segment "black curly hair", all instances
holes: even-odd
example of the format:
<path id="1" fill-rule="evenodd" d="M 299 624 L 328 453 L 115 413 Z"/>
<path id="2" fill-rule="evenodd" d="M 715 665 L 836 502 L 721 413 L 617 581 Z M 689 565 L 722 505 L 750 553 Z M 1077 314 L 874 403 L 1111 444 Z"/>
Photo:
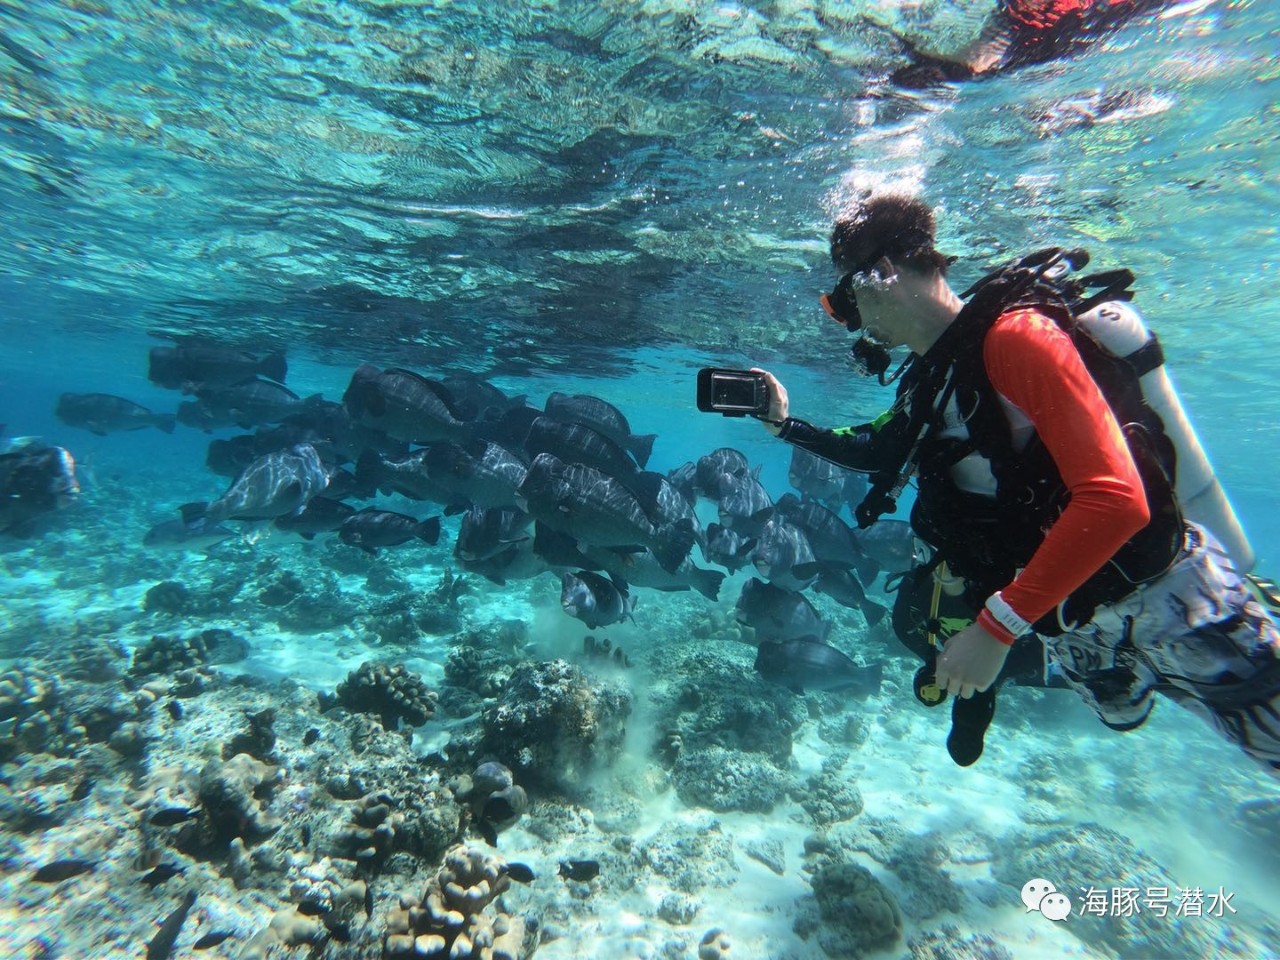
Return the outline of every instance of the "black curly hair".
<path id="1" fill-rule="evenodd" d="M 921 199 L 901 194 L 886 194 L 874 197 L 862 203 L 852 215 L 836 220 L 830 240 L 831 258 L 841 276 L 868 271 L 882 257 L 908 264 L 918 269 L 939 269 L 945 275 L 951 260 L 933 248 L 937 225 L 932 211 Z"/>

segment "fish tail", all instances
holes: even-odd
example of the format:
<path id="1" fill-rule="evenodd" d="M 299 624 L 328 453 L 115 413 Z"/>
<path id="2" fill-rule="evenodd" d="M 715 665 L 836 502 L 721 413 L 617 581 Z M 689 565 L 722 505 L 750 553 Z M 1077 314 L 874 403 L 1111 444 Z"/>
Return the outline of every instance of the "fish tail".
<path id="1" fill-rule="evenodd" d="M 651 455 L 654 442 L 657 438 L 657 434 L 639 435 L 632 434 L 627 440 L 626 447 L 632 454 L 640 468 L 645 468 Z"/>
<path id="2" fill-rule="evenodd" d="M 669 573 L 674 573 L 688 555 L 696 540 L 691 521 L 686 517 L 673 524 L 659 528 L 656 533 L 651 548 L 660 566 Z"/>
<path id="3" fill-rule="evenodd" d="M 441 531 L 441 521 L 439 516 L 434 516 L 420 522 L 417 527 L 416 534 L 419 538 L 430 544 L 434 545 L 438 542 Z"/>

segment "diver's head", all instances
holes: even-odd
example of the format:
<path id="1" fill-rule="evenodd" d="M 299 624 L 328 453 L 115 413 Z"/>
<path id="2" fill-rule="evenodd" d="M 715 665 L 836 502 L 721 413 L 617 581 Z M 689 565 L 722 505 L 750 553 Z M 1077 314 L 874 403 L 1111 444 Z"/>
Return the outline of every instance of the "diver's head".
<path id="1" fill-rule="evenodd" d="M 936 223 L 931 209 L 917 198 L 896 194 L 887 194 L 870 198 L 835 223 L 831 238 L 831 258 L 840 278 L 834 290 L 821 299 L 828 315 L 851 331 L 862 331 L 861 350 L 864 354 L 905 344 L 920 353 L 920 346 L 936 337 L 933 328 L 943 303 L 953 316 L 953 299 L 945 276 L 952 259 L 934 249 Z"/>

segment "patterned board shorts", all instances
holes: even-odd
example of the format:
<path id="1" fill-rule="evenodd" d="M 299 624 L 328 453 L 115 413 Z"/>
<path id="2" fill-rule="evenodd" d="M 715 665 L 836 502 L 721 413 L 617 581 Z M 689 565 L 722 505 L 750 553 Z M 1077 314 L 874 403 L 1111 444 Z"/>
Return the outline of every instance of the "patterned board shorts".
<path id="1" fill-rule="evenodd" d="M 1046 640 L 1050 659 L 1105 724 L 1122 731 L 1138 727 L 1150 714 L 1157 691 L 1206 719 L 1215 729 L 1273 771 L 1280 774 L 1280 630 L 1249 589 L 1220 544 L 1206 529 L 1189 523 L 1182 553 L 1165 575 L 1110 606 L 1099 609 L 1087 626 Z"/>

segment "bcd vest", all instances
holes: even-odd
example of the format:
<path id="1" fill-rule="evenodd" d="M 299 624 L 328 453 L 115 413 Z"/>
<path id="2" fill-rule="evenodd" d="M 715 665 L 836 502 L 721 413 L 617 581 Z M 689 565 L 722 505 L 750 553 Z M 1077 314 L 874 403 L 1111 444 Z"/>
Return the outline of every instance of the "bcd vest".
<path id="1" fill-rule="evenodd" d="M 1064 278 L 1065 269 L 1087 263 L 1087 253 L 1052 249 L 1033 254 L 983 278 L 964 294 L 966 306 L 926 355 L 914 359 L 899 387 L 899 400 L 907 405 L 911 425 L 903 433 L 915 446 L 899 450 L 917 473 L 917 499 L 910 518 L 915 532 L 941 555 L 953 573 L 966 578 L 966 598 L 978 609 L 992 593 L 1008 584 L 1031 558 L 1071 497 L 1051 456 L 1036 434 L 1022 450 L 1014 450 L 1009 421 L 983 364 L 983 340 L 998 317 L 1015 308 L 1031 307 L 1051 318 L 1068 333 L 1119 422 L 1142 479 L 1152 519 L 1063 603 L 1034 625 L 1037 633 L 1055 635 L 1089 620 L 1097 606 L 1114 602 L 1168 570 L 1181 548 L 1184 524 L 1173 489 L 1176 454 L 1159 418 L 1143 399 L 1138 377 L 1162 362 L 1157 340 L 1128 357 L 1113 357 L 1074 320 L 1100 302 L 1131 298 L 1132 273 L 1120 271 L 1076 279 Z M 994 498 L 961 491 L 952 480 L 952 466 L 975 451 L 989 462 L 997 486 Z M 952 400 L 965 419 L 968 438 L 942 438 L 942 413 Z M 1104 288 L 1091 296 L 1084 296 L 1091 287 Z"/>

